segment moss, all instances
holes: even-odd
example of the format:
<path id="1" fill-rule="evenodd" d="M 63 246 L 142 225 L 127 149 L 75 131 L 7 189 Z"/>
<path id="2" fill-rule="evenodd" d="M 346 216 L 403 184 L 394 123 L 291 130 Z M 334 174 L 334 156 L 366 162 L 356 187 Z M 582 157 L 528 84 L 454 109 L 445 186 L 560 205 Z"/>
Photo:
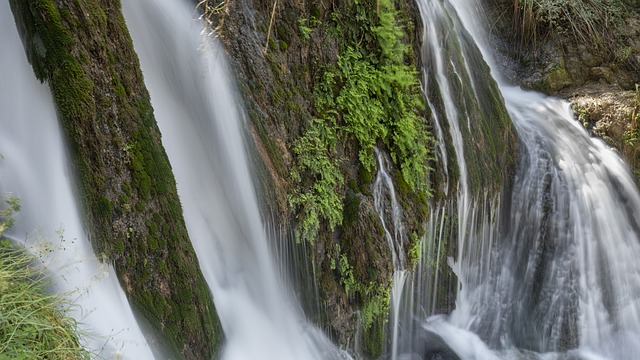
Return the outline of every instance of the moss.
<path id="1" fill-rule="evenodd" d="M 288 44 L 283 40 L 279 40 L 278 42 L 280 51 L 286 51 L 288 48 Z"/>
<path id="2" fill-rule="evenodd" d="M 540 84 L 540 90 L 548 94 L 556 93 L 558 91 L 562 89 L 572 85 L 572 82 L 565 68 L 561 66 L 558 66 L 552 70 L 552 71 L 545 75 Z"/>
<path id="3" fill-rule="evenodd" d="M 343 218 L 343 223 L 346 227 L 350 225 L 357 221 L 360 205 L 361 200 L 353 190 L 349 189 L 346 194 L 345 199 Z"/>
<path id="4" fill-rule="evenodd" d="M 102 196 L 98 201 L 96 211 L 97 212 L 99 216 L 101 216 L 105 217 L 110 216 L 113 210 L 113 206 L 110 200 L 106 196 Z"/>
<path id="5" fill-rule="evenodd" d="M 116 240 L 115 246 L 115 250 L 116 254 L 121 255 L 123 254 L 125 249 L 123 240 L 118 239 L 120 240 Z"/>

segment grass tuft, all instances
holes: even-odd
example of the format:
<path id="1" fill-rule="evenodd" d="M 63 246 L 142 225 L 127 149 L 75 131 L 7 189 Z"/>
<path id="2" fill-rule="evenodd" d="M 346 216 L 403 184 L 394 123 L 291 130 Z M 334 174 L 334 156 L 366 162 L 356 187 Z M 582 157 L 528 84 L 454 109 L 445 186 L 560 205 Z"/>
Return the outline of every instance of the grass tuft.
<path id="1" fill-rule="evenodd" d="M 559 32 L 574 39 L 577 43 L 591 44 L 598 50 L 608 50 L 610 45 L 615 43 L 618 27 L 622 24 L 622 20 L 630 5 L 629 0 L 496 0 L 496 5 L 507 10 L 511 14 L 514 31 L 514 35 L 518 41 L 519 46 L 523 48 L 540 44 L 551 32 Z"/>
<path id="2" fill-rule="evenodd" d="M 22 249 L 15 249 L 8 240 L 0 240 L 0 359 L 89 359 L 91 354 L 79 344 L 77 322 L 65 314 L 72 304 L 63 296 L 47 293 L 46 288 L 49 284 L 47 276 L 42 274 L 32 255 Z M 6 201 L 9 211 L 3 210 L 0 214 L 0 228 L 7 229 L 12 211 L 20 208 L 16 201 L 11 200 Z"/>

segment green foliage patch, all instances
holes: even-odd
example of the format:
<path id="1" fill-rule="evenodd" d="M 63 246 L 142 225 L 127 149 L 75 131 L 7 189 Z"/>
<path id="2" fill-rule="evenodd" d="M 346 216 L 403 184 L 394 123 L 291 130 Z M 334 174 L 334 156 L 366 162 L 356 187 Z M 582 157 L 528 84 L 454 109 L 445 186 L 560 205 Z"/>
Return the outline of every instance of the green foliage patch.
<path id="1" fill-rule="evenodd" d="M 294 152 L 297 156 L 297 163 L 292 175 L 298 186 L 289 199 L 290 205 L 299 211 L 298 235 L 302 239 L 313 242 L 320 228 L 321 221 L 326 221 L 332 230 L 343 222 L 344 175 L 340 169 L 342 160 L 337 151 L 347 142 L 355 140 L 359 147 L 358 159 L 364 169 L 361 173 L 370 173 L 374 170 L 375 160 L 373 149 L 376 145 L 383 145 L 389 149 L 392 159 L 400 168 L 403 178 L 413 191 L 428 193 L 427 174 L 432 139 L 423 116 L 424 106 L 416 69 L 407 60 L 411 49 L 403 42 L 404 29 L 398 22 L 398 14 L 393 0 L 381 0 L 377 11 L 358 2 L 354 6 L 356 28 L 343 26 L 336 16 L 335 36 L 347 38 L 336 63 L 328 66 L 314 88 L 314 104 L 316 116 L 307 126 L 305 133 L 294 145 Z M 304 183 L 301 173 L 312 179 L 311 183 Z"/>
<path id="2" fill-rule="evenodd" d="M 46 288 L 49 284 L 48 280 L 35 265 L 35 258 L 23 250 L 14 248 L 8 240 L 0 240 L 0 359 L 88 359 L 91 355 L 79 344 L 77 322 L 65 314 L 71 305 L 66 297 L 47 293 Z M 13 214 L 21 209 L 17 198 L 11 197 L 3 200 L 0 196 L 0 201 L 3 205 L 0 210 L 0 237 L 13 223 Z"/>

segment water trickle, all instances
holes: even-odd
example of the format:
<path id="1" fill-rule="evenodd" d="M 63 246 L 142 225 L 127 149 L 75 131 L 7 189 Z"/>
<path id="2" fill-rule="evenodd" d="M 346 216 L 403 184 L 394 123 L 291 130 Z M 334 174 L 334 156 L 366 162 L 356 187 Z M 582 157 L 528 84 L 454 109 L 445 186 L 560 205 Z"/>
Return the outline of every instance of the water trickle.
<path id="1" fill-rule="evenodd" d="M 423 46 L 423 61 L 431 66 L 425 68 L 430 70 L 425 72 L 424 79 L 428 80 L 434 78 L 438 88 L 444 113 L 440 116 L 433 101 L 427 96 L 430 109 L 436 118 L 436 133 L 441 144 L 446 144 L 441 128 L 440 117 L 445 118 L 448 123 L 450 134 L 455 151 L 456 159 L 460 175 L 459 188 L 464 198 L 468 197 L 469 191 L 468 173 L 464 152 L 464 140 L 460 122 L 466 116 L 459 112 L 451 82 L 447 75 L 449 70 L 453 70 L 454 65 L 447 57 L 446 46 L 445 42 L 448 37 L 449 26 L 442 3 L 438 1 L 417 1 L 422 17 L 429 20 L 424 22 L 423 43 L 428 45 Z M 446 150 L 441 146 L 442 159 L 446 159 Z M 429 82 L 425 81 L 425 86 L 429 85 Z M 445 167 L 448 162 L 444 161 Z"/>
<path id="2" fill-rule="evenodd" d="M 406 258 L 404 249 L 405 239 L 405 233 L 402 218 L 401 208 L 397 201 L 395 190 L 392 179 L 387 170 L 387 160 L 384 154 L 375 147 L 378 170 L 374 184 L 374 191 L 373 195 L 375 208 L 382 223 L 387 241 L 392 254 L 393 268 L 397 271 L 406 269 Z"/>
<path id="3" fill-rule="evenodd" d="M 134 317 L 112 267 L 101 263 L 96 257 L 82 225 L 60 130 L 50 89 L 36 80 L 26 58 L 12 15 L 8 2 L 0 2 L 0 80 L 0 169 L 0 193 L 4 196 L 17 196 L 21 200 L 22 210 L 16 215 L 14 227 L 5 235 L 39 255 L 43 265 L 51 273 L 52 289 L 57 293 L 67 293 L 76 306 L 72 306 L 70 315 L 76 319 L 83 336 L 80 343 L 103 358 L 152 359 L 152 355 Z"/>
<path id="4" fill-rule="evenodd" d="M 394 270 L 391 291 L 390 323 L 391 343 L 391 360 L 398 359 L 399 344 L 401 329 L 404 324 L 402 314 L 407 312 L 403 309 L 408 305 L 403 303 L 406 283 L 410 275 L 408 270 L 404 247 L 406 242 L 406 235 L 402 220 L 402 211 L 397 199 L 392 179 L 387 170 L 388 160 L 383 152 L 375 148 L 378 170 L 374 184 L 374 190 L 373 195 L 375 208 L 379 215 L 392 256 Z"/>

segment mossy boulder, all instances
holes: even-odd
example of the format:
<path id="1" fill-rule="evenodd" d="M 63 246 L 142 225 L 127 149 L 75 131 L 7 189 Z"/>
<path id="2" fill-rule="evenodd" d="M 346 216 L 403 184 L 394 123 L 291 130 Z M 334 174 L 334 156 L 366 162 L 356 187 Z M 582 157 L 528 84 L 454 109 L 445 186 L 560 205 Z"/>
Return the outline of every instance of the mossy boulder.
<path id="1" fill-rule="evenodd" d="M 120 1 L 82 0 L 11 0 L 10 4 L 29 60 L 38 79 L 49 84 L 54 97 L 60 121 L 68 142 L 73 167 L 77 175 L 85 218 L 94 247 L 98 254 L 114 264 L 123 288 L 134 308 L 142 315 L 153 331 L 149 336 L 155 344 L 179 358 L 208 359 L 214 355 L 223 336 L 209 290 L 200 271 L 196 256 L 188 237 L 171 167 L 165 153 L 137 57 L 122 14 Z"/>
<path id="2" fill-rule="evenodd" d="M 552 65 L 552 69 L 546 72 L 539 80 L 533 81 L 528 84 L 531 88 L 548 94 L 553 94 L 572 85 L 573 83 L 568 74 L 565 68 L 561 66 Z"/>

